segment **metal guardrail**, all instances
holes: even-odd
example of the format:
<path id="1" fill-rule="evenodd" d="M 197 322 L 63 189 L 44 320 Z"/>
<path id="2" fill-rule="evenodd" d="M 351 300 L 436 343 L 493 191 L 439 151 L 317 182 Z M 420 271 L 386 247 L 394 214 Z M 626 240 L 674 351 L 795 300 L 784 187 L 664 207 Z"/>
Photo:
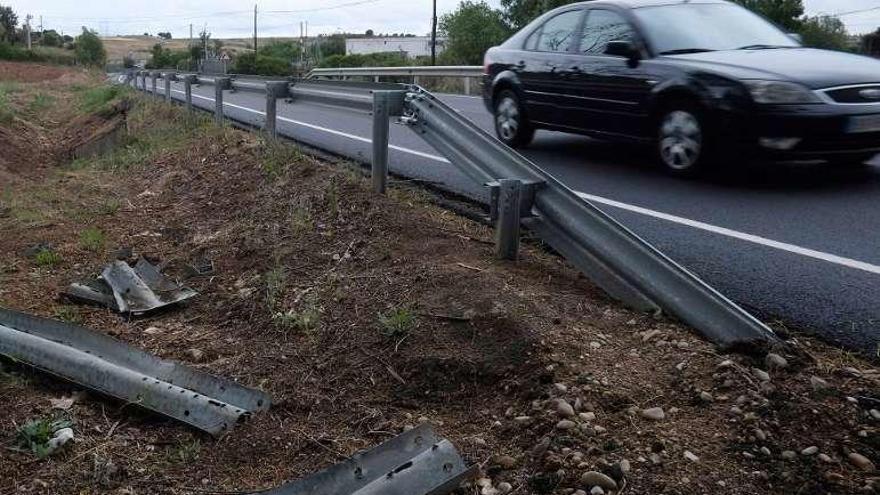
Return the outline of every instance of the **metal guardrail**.
<path id="1" fill-rule="evenodd" d="M 387 178 L 388 138 L 391 117 L 397 117 L 476 183 L 490 187 L 493 199 L 492 210 L 497 230 L 496 250 L 500 257 L 515 258 L 520 225 L 525 225 L 611 295 L 637 309 L 645 311 L 665 311 L 676 316 L 722 347 L 776 341 L 775 333 L 757 319 L 574 192 L 545 171 L 505 145 L 432 95 L 419 87 L 399 84 L 357 83 L 307 80 L 292 85 L 282 82 L 283 88 L 271 93 L 267 82 L 266 129 L 275 135 L 275 99 L 286 96 L 359 110 L 373 109 L 373 184 L 376 192 L 384 192 Z M 223 118 L 223 91 L 233 86 L 229 79 L 215 78 L 215 113 L 219 123 Z M 187 105 L 191 108 L 190 90 L 187 84 Z M 151 87 L 156 91 L 155 72 Z M 146 89 L 146 79 L 142 78 L 142 88 Z M 211 85 L 205 77 L 197 79 Z"/>
<path id="2" fill-rule="evenodd" d="M 380 82 L 382 77 L 409 77 L 412 84 L 419 85 L 422 77 L 439 77 L 462 78 L 466 95 L 470 95 L 472 79 L 484 77 L 484 68 L 480 66 L 411 66 L 409 67 L 366 67 L 344 68 L 324 68 L 314 69 L 307 74 L 306 79 L 321 79 L 340 78 L 344 80 L 353 77 L 369 78 L 375 82 Z"/>

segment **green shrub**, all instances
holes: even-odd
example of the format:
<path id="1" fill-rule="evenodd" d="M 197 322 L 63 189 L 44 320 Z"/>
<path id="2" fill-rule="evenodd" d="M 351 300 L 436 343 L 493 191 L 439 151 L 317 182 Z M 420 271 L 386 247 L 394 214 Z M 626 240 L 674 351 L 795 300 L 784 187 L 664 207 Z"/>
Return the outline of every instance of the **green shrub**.
<path id="1" fill-rule="evenodd" d="M 415 315 L 407 309 L 403 308 L 398 308 L 390 313 L 379 316 L 379 322 L 384 334 L 388 337 L 393 339 L 400 338 L 407 336 L 411 330 L 415 327 L 416 321 Z"/>
<path id="2" fill-rule="evenodd" d="M 106 236 L 99 228 L 92 227 L 83 231 L 80 235 L 80 245 L 85 249 L 90 251 L 97 252 L 104 248 L 106 241 Z"/>
<path id="3" fill-rule="evenodd" d="M 29 450 L 35 454 L 38 458 L 43 458 L 48 455 L 49 441 L 58 430 L 72 426 L 72 422 L 68 420 L 55 420 L 43 418 L 39 419 L 31 420 L 26 423 L 17 430 L 17 447 Z"/>
<path id="4" fill-rule="evenodd" d="M 76 38 L 75 47 L 76 56 L 81 64 L 94 66 L 103 66 L 106 62 L 106 52 L 104 48 L 103 43 L 95 32 L 83 27 L 82 34 Z"/>
<path id="5" fill-rule="evenodd" d="M 112 86 L 108 85 L 85 89 L 81 91 L 79 106 L 81 111 L 88 113 L 98 112 L 104 109 L 107 105 L 128 92 L 128 87 L 116 85 Z"/>
<path id="6" fill-rule="evenodd" d="M 282 58 L 259 54 L 255 56 L 252 52 L 237 56 L 232 68 L 232 73 L 271 76 L 286 76 L 291 74 L 290 60 Z"/>
<path id="7" fill-rule="evenodd" d="M 52 267 L 60 264 L 62 260 L 61 255 L 50 249 L 43 249 L 36 254 L 34 260 L 37 266 L 44 267 Z"/>
<path id="8" fill-rule="evenodd" d="M 386 52 L 384 53 L 361 54 L 341 55 L 334 55 L 327 57 L 320 63 L 320 67 L 325 68 L 366 67 L 396 67 L 409 65 L 412 61 L 408 60 L 403 53 L 395 52 Z"/>

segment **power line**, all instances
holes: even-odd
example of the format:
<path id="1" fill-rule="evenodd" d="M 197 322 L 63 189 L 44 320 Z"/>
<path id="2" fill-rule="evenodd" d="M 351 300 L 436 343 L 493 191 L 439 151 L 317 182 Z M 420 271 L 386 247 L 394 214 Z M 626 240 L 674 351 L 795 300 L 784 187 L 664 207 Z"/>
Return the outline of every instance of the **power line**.
<path id="1" fill-rule="evenodd" d="M 833 14 L 834 17 L 839 17 L 857 14 L 876 11 L 880 11 L 880 5 L 875 7 L 869 8 L 849 11 Z"/>
<path id="2" fill-rule="evenodd" d="M 324 11 L 361 5 L 376 3 L 383 0 L 361 0 L 357 1 L 329 6 L 306 9 L 292 10 L 280 10 L 266 11 L 266 13 L 280 14 L 301 13 L 307 13 Z"/>

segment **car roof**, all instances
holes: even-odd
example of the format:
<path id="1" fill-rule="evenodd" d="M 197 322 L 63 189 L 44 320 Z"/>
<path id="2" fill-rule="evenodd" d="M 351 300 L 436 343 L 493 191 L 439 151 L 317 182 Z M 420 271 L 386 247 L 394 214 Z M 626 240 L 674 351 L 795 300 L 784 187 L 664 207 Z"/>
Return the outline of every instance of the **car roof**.
<path id="1" fill-rule="evenodd" d="M 730 3 L 723 0 L 595 0 L 582 2 L 575 5 L 586 6 L 601 4 L 608 5 L 615 5 L 622 8 L 631 9 L 645 7 L 682 4 L 711 4 Z"/>

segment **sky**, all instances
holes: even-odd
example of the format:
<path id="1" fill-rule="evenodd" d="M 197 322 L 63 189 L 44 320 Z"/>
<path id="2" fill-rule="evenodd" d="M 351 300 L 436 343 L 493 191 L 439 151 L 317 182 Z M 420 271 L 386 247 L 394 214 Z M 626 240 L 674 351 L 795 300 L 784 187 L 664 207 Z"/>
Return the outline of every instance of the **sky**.
<path id="1" fill-rule="evenodd" d="M 35 17 L 32 24 L 37 30 L 41 15 L 44 28 L 74 34 L 86 25 L 104 35 L 156 33 L 169 30 L 175 38 L 188 37 L 190 22 L 196 34 L 206 26 L 215 38 L 244 37 L 252 36 L 254 2 L 245 0 L 78 0 L 0 0 L 2 4 L 12 6 L 22 19 L 29 13 Z M 431 0 L 258 0 L 258 26 L 261 37 L 299 36 L 300 22 L 309 22 L 309 35 L 343 32 L 364 32 L 370 28 L 377 33 L 397 33 L 428 34 L 431 23 Z M 880 27 L 880 0 L 804 0 L 809 14 L 833 14 L 877 7 L 874 11 L 842 16 L 852 33 L 870 32 Z M 454 10 L 460 0 L 438 0 L 438 15 Z M 498 6 L 501 0 L 488 0 L 489 5 Z"/>

